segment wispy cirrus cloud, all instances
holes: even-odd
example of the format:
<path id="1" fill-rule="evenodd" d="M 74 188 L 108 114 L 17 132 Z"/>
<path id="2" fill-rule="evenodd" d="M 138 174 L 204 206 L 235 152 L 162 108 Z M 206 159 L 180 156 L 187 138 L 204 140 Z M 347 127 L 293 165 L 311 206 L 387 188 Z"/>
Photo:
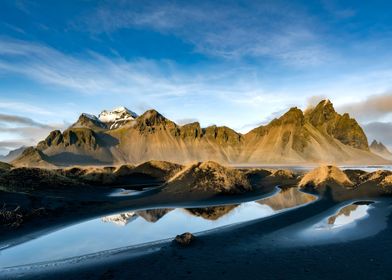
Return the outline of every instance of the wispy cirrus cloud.
<path id="1" fill-rule="evenodd" d="M 231 68 L 216 66 L 195 71 L 180 69 L 174 61 L 164 60 L 152 60 L 142 59 L 126 60 L 121 57 L 108 57 L 90 51 L 81 56 L 69 55 L 43 44 L 0 37 L 0 73 L 14 74 L 31 79 L 53 89 L 67 89 L 80 94 L 109 96 L 115 94 L 129 95 L 135 98 L 143 97 L 143 102 L 149 101 L 155 98 L 173 98 L 187 96 L 189 100 L 205 96 L 225 99 L 229 98 L 235 103 L 239 95 L 255 98 L 265 93 L 261 85 L 262 80 L 258 78 L 250 78 L 256 75 L 257 68 L 240 66 Z M 16 102 L 0 101 L 0 108 L 10 107 L 21 108 L 25 106 L 27 111 L 43 111 L 30 106 Z M 230 85 L 226 84 L 230 80 Z"/>
<path id="2" fill-rule="evenodd" d="M 0 109 L 4 110 L 11 109 L 14 111 L 26 113 L 32 113 L 47 116 L 55 114 L 55 112 L 49 110 L 44 108 L 25 103 L 21 102 L 5 100 L 0 99 Z"/>
<path id="3" fill-rule="evenodd" d="M 189 91 L 197 82 L 197 77 L 194 77 L 193 82 L 190 80 L 185 84 L 177 80 L 178 76 L 173 77 L 170 73 L 171 63 L 167 61 L 156 62 L 143 59 L 136 59 L 130 62 L 119 57 L 110 59 L 104 56 L 91 52 L 81 57 L 70 56 L 65 54 L 45 45 L 26 41 L 0 38 L 0 72 L 13 73 L 24 76 L 44 84 L 63 87 L 81 93 L 91 94 L 110 93 L 134 93 L 142 90 L 145 94 L 165 96 L 166 95 L 181 95 Z"/>
<path id="4" fill-rule="evenodd" d="M 100 95 L 126 94 L 135 98 L 141 97 L 156 98 L 166 98 L 197 95 L 223 96 L 254 90 L 249 83 L 244 83 L 241 79 L 244 75 L 238 75 L 239 69 L 225 69 L 219 68 L 210 70 L 200 69 L 197 73 L 178 68 L 174 61 L 164 60 L 149 60 L 140 58 L 126 61 L 123 57 L 107 57 L 91 51 L 79 56 L 66 54 L 46 45 L 34 42 L 18 40 L 0 37 L 0 73 L 15 74 L 45 85 L 47 89 L 67 89 L 79 94 Z M 0 108 L 13 105 L 20 107 L 24 105 L 13 102 L 0 102 Z M 226 80 L 230 80 L 234 88 L 227 88 Z M 26 110 L 31 111 L 37 109 L 31 106 Z M 248 69 L 247 76 L 255 69 Z"/>
<path id="5" fill-rule="evenodd" d="M 318 23 L 302 9 L 294 5 L 277 1 L 272 2 L 246 1 L 241 4 L 230 2 L 225 3 L 215 2 L 194 2 L 190 1 L 181 4 L 174 2 L 146 2 L 141 7 L 132 2 L 118 1 L 113 5 L 112 1 L 107 1 L 97 8 L 84 19 L 72 24 L 78 28 L 87 29 L 95 33 L 110 33 L 118 30 L 130 28 L 145 28 L 166 34 L 172 34 L 193 45 L 196 52 L 217 57 L 235 59 L 250 57 L 255 58 L 271 58 L 293 66 L 306 66 L 317 65 L 329 60 L 334 55 L 319 35 Z"/>
<path id="6" fill-rule="evenodd" d="M 368 72 L 341 76 L 332 81 L 320 81 L 311 86 L 299 83 L 295 85 L 278 81 L 271 86 L 265 83 L 263 75 L 259 75 L 257 67 L 248 66 L 228 67 L 223 65 L 194 70 L 181 68 L 174 61 L 137 59 L 127 60 L 119 56 L 110 57 L 91 52 L 78 55 L 72 55 L 62 52 L 44 44 L 0 37 L 0 72 L 25 77 L 44 85 L 46 91 L 70 91 L 84 95 L 100 95 L 104 98 L 127 100 L 128 103 L 118 104 L 129 106 L 134 109 L 141 103 L 140 113 L 146 109 L 161 107 L 175 119 L 191 118 L 195 116 L 204 124 L 212 122 L 223 123 L 240 129 L 244 122 L 233 116 L 227 117 L 224 112 L 242 112 L 244 116 L 251 117 L 247 122 L 257 123 L 268 120 L 268 116 L 275 112 L 284 110 L 291 106 L 306 107 L 306 99 L 317 94 L 318 98 L 329 96 L 337 107 L 354 114 L 351 101 L 353 96 L 360 98 L 387 86 L 392 76 L 391 70 L 373 70 Z M 43 108 L 44 104 L 39 107 L 15 101 L 0 100 L 0 108 L 49 116 L 57 113 Z M 374 109 L 372 117 L 376 117 L 378 109 Z M 345 108 L 344 104 L 350 104 L 350 108 Z M 346 99 L 336 102 L 345 95 Z M 199 107 L 204 108 L 201 116 Z M 185 103 L 187 107 L 177 106 Z"/>

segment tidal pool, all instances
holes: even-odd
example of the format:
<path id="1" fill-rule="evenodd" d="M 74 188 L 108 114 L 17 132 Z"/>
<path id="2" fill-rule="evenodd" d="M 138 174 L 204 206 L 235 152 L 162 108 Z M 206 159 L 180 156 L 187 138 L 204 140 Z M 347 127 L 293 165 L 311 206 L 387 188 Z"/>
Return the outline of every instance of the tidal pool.
<path id="1" fill-rule="evenodd" d="M 270 207 L 254 202 L 248 202 L 238 205 L 232 205 L 193 209 L 155 209 L 132 212 L 127 212 L 95 219 L 70 226 L 19 245 L 0 251 L 0 263 L 2 267 L 12 266 L 67 258 L 117 248 L 162 240 L 173 237 L 184 232 L 199 232 L 271 215 L 275 213 Z"/>
<path id="2" fill-rule="evenodd" d="M 264 217 L 272 215 L 279 211 L 297 206 L 315 200 L 314 196 L 300 192 L 295 187 L 281 191 L 272 197 L 261 200 L 229 205 L 224 205 L 200 208 L 161 208 L 126 212 L 94 219 L 67 227 L 15 246 L 0 250 L 0 268 L 57 260 L 99 252 L 112 249 L 171 239 L 177 235 L 186 232 L 197 233 Z"/>
<path id="3" fill-rule="evenodd" d="M 390 200 L 381 200 L 377 201 L 358 201 L 336 208 L 334 213 L 326 213 L 321 217 L 315 217 L 294 227 L 300 230 L 289 230 L 286 238 L 292 242 L 298 239 L 298 243 L 313 244 L 336 243 L 359 239 L 374 235 L 386 227 L 386 218 L 389 214 L 391 210 L 390 205 Z M 295 232 L 293 236 L 290 231 Z"/>

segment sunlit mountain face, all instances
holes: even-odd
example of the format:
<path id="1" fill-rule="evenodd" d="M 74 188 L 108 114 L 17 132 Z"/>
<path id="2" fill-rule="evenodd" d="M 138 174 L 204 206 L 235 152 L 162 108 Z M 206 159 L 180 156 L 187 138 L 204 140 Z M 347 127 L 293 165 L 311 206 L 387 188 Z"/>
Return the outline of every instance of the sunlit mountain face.
<path id="1" fill-rule="evenodd" d="M 4 155 L 18 147 L 35 145 L 53 130 L 65 130 L 82 112 L 98 116 L 102 110 L 109 112 L 122 107 L 128 108 L 133 118 L 152 108 L 180 125 L 198 121 L 203 128 L 212 125 L 227 126 L 243 134 L 262 124 L 265 125 L 294 106 L 304 110 L 317 104 L 321 99 L 330 98 L 339 114 L 348 113 L 357 120 L 364 129 L 371 143 L 374 139 L 383 143 L 387 148 L 391 147 L 391 123 L 390 64 L 391 56 L 389 31 L 391 23 L 388 13 L 388 3 L 369 3 L 325 1 L 306 3 L 302 1 L 268 1 L 261 3 L 250 1 L 219 3 L 215 1 L 190 1 L 186 3 L 151 1 L 137 3 L 124 1 L 90 1 L 52 4 L 48 1 L 4 1 L 1 6 L 0 45 L 1 78 L 0 93 L 1 123 L 5 125 L 0 134 L 0 153 Z M 109 126 L 120 125 L 113 122 Z"/>

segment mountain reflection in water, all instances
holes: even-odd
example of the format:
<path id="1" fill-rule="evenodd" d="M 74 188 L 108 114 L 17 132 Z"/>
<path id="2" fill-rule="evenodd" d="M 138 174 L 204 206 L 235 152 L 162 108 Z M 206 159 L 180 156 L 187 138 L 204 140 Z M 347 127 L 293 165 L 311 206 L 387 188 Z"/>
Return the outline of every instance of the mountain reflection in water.
<path id="1" fill-rule="evenodd" d="M 184 232 L 196 233 L 238 223 L 252 220 L 272 215 L 279 209 L 292 207 L 311 201 L 310 196 L 292 188 L 276 194 L 272 198 L 230 205 L 225 205 L 197 208 L 167 208 L 132 211 L 91 220 L 70 226 L 15 246 L 0 250 L 0 267 L 11 266 L 63 259 L 118 248 L 137 245 L 172 238 Z"/>
<path id="2" fill-rule="evenodd" d="M 255 201 L 257 203 L 264 206 L 267 206 L 275 211 L 296 207 L 313 201 L 317 198 L 313 195 L 301 192 L 296 188 L 284 188 L 277 194 L 271 197 Z M 162 208 L 160 209 L 155 209 L 132 212 L 127 212 L 115 215 L 107 216 L 102 218 L 102 221 L 107 222 L 113 222 L 122 225 L 126 225 L 138 216 L 149 222 L 154 223 L 158 221 L 167 214 L 176 209 L 170 208 Z M 193 216 L 200 217 L 206 220 L 215 221 L 226 215 L 230 214 L 234 209 L 241 205 L 243 206 L 248 203 L 244 203 L 242 204 L 236 204 L 215 206 L 199 208 L 186 208 L 180 209 Z"/>
<path id="3" fill-rule="evenodd" d="M 338 227 L 346 225 L 351 223 L 359 219 L 367 216 L 367 210 L 369 209 L 369 205 L 373 203 L 375 203 L 371 201 L 359 201 L 341 208 L 335 215 L 329 217 L 327 222 L 330 226 L 334 227 Z"/>

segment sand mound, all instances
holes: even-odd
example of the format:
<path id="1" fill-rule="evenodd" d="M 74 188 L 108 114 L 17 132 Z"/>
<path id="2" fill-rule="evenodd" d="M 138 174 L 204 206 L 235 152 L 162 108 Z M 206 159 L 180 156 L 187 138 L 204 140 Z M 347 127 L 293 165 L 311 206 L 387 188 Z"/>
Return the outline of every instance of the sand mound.
<path id="1" fill-rule="evenodd" d="M 293 171 L 289 170 L 277 169 L 279 170 L 273 170 L 271 176 L 276 177 L 278 177 L 282 179 L 295 179 L 297 176 Z"/>
<path id="2" fill-rule="evenodd" d="M 336 185 L 343 186 L 349 188 L 354 186 L 354 184 L 348 177 L 344 172 L 335 166 L 328 165 L 330 166 L 321 166 L 311 171 L 304 176 L 299 183 L 299 187 L 311 186 L 318 187 L 322 187 L 328 185 Z"/>
<path id="3" fill-rule="evenodd" d="M 110 184 L 115 181 L 115 177 L 113 173 L 115 169 L 114 167 L 70 167 L 72 168 L 61 169 L 55 170 L 60 174 L 69 178 L 79 180 L 83 182 L 94 184 Z"/>
<path id="4" fill-rule="evenodd" d="M 365 179 L 368 174 L 368 172 L 362 170 L 356 169 L 348 169 L 343 171 L 348 177 L 352 183 L 353 182 L 355 185 L 359 185 L 363 183 L 364 183 Z"/>
<path id="5" fill-rule="evenodd" d="M 66 177 L 53 170 L 46 169 L 34 168 L 21 167 L 19 168 L 15 168 L 4 174 L 1 178 L 1 186 L 8 190 L 19 191 L 27 190 L 25 191 L 43 190 L 59 188 L 76 187 L 80 187 L 84 185 L 76 180 Z"/>
<path id="6" fill-rule="evenodd" d="M 133 170 L 134 170 L 135 166 L 130 164 L 125 164 L 118 167 L 114 170 L 114 174 L 117 176 L 127 176 L 131 174 L 132 174 Z"/>
<path id="7" fill-rule="evenodd" d="M 252 188 L 247 178 L 241 171 L 231 168 L 225 167 L 215 162 L 208 161 L 205 162 L 193 164 L 185 168 L 169 180 L 165 187 L 165 191 L 174 193 L 193 192 L 201 192 L 222 193 L 229 194 L 240 193 L 252 190 Z"/>
<path id="8" fill-rule="evenodd" d="M 384 170 L 378 170 L 361 176 L 362 180 L 367 181 L 372 181 L 376 183 L 380 183 L 387 177 L 391 175 L 392 175 L 392 171 Z"/>
<path id="9" fill-rule="evenodd" d="M 388 175 L 384 177 L 379 184 L 381 188 L 385 193 L 390 194 L 392 193 L 392 175 Z"/>
<path id="10" fill-rule="evenodd" d="M 164 161 L 151 160 L 143 163 L 135 167 L 132 171 L 134 173 L 140 173 L 148 175 L 153 177 L 165 179 L 168 179 L 178 172 L 183 168 L 183 166 L 175 163 Z"/>
<path id="11" fill-rule="evenodd" d="M 12 167 L 13 166 L 7 163 L 3 162 L 0 161 L 0 172 L 4 172 L 10 170 Z"/>
<path id="12" fill-rule="evenodd" d="M 109 185 L 139 183 L 140 184 L 153 181 L 165 181 L 176 173 L 181 170 L 182 166 L 174 163 L 159 161 L 149 161 L 136 166 L 127 164 L 116 167 L 109 166 L 107 167 L 74 167 L 55 170 L 60 174 L 69 178 L 77 179 L 90 184 L 98 184 Z"/>

